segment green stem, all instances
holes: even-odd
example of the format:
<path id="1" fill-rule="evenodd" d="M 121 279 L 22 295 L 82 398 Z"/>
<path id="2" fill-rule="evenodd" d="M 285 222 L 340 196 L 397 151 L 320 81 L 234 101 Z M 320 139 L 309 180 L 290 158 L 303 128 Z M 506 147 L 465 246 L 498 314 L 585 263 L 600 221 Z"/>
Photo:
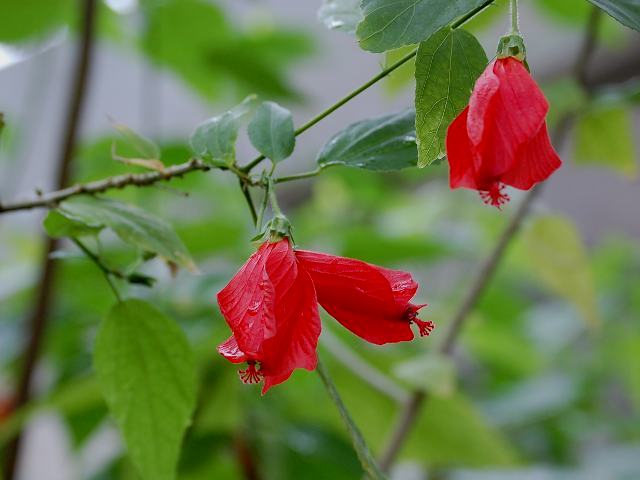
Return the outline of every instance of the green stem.
<path id="1" fill-rule="evenodd" d="M 483 4 L 477 7 L 459 19 L 455 22 L 451 24 L 451 28 L 454 29 L 458 28 L 468 21 L 470 20 L 494 2 L 496 0 L 486 0 Z"/>
<path id="2" fill-rule="evenodd" d="M 269 194 L 270 186 L 271 185 L 267 184 L 266 191 L 264 192 L 264 196 L 258 214 L 258 218 L 256 222 L 256 232 L 260 232 L 263 224 L 265 211 L 268 204 L 269 198 Z"/>
<path id="3" fill-rule="evenodd" d="M 328 163 L 324 163 L 319 166 L 315 169 L 307 172 L 304 172 L 287 176 L 279 177 L 273 179 L 273 183 L 283 183 L 296 180 L 314 177 L 318 175 L 323 171 L 328 168 L 334 166 L 343 165 L 343 162 L 330 162 Z"/>
<path id="4" fill-rule="evenodd" d="M 295 131 L 296 136 L 300 135 L 312 127 L 357 96 L 415 57 L 417 53 L 417 49 L 415 49 L 385 69 L 365 83 L 310 120 Z M 487 0 L 486 2 L 459 19 L 450 26 L 453 28 L 458 28 L 490 5 L 495 0 Z M 249 172 L 266 158 L 264 155 L 260 155 L 239 170 L 245 173 Z"/>
<path id="5" fill-rule="evenodd" d="M 361 464 L 368 477 L 372 480 L 386 480 L 386 476 L 379 467 L 371 453 L 361 433 L 343 402 L 337 390 L 333 381 L 323 363 L 318 358 L 317 371 L 331 399 L 336 406 L 351 438 L 354 447 Z"/>
<path id="6" fill-rule="evenodd" d="M 295 174 L 288 176 L 279 177 L 274 179 L 274 183 L 283 183 L 296 180 L 314 177 L 321 173 L 323 169 L 321 168 L 316 168 L 315 170 L 301 173 Z"/>
<path id="7" fill-rule="evenodd" d="M 271 205 L 272 210 L 275 215 L 283 215 L 279 205 L 275 191 L 273 187 L 273 180 L 269 177 L 269 183 L 267 187 L 268 191 L 268 195 Z"/>
<path id="8" fill-rule="evenodd" d="M 252 219 L 255 225 L 258 221 L 258 216 L 247 184 L 242 178 L 238 177 L 238 179 L 241 190 L 249 208 Z"/>
<path id="9" fill-rule="evenodd" d="M 295 131 L 296 136 L 300 135 L 312 127 L 357 96 L 372 86 L 398 68 L 416 56 L 417 49 L 409 53 L 368 81 L 310 120 Z M 262 154 L 242 168 L 242 171 L 249 172 L 256 166 L 266 158 Z"/>
<path id="10" fill-rule="evenodd" d="M 77 238 L 72 238 L 73 243 L 100 269 L 114 294 L 118 302 L 123 301 L 116 287 L 111 278 L 111 276 L 120 276 L 119 272 L 115 272 L 103 264 L 100 258 L 96 255 Z"/>
<path id="11" fill-rule="evenodd" d="M 519 27 L 518 4 L 518 0 L 510 0 L 511 22 L 511 34 L 520 34 Z"/>

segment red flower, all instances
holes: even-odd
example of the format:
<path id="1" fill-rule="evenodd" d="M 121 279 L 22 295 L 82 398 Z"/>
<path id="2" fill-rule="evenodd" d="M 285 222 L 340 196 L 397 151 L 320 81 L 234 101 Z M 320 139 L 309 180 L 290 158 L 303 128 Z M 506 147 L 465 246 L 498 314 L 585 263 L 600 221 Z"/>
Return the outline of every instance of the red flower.
<path id="1" fill-rule="evenodd" d="M 452 189 L 463 187 L 478 190 L 485 203 L 499 207 L 508 201 L 509 197 L 503 191 L 505 184 L 525 191 L 546 179 L 561 165 L 561 161 L 551 145 L 545 120 L 549 107 L 543 94 L 522 63 L 513 57 L 498 58 L 490 63 L 475 85 L 469 104 L 449 127 L 446 140 L 447 155 L 450 168 L 450 185 Z"/>
<path id="2" fill-rule="evenodd" d="M 233 363 L 247 363 L 249 367 L 239 372 L 244 383 L 257 383 L 264 378 L 263 395 L 271 387 L 287 380 L 296 368 L 315 369 L 317 362 L 316 347 L 321 328 L 318 310 L 318 303 L 344 326 L 367 341 L 378 344 L 410 340 L 414 337 L 410 324 L 417 323 L 421 335 L 428 335 L 434 327 L 432 323 L 417 319 L 417 311 L 424 306 L 409 303 L 419 286 L 408 273 L 385 269 L 356 260 L 294 249 L 287 237 L 275 242 L 265 242 L 250 258 L 224 289 L 218 295 L 219 306 L 234 335 L 218 347 L 218 352 Z"/>

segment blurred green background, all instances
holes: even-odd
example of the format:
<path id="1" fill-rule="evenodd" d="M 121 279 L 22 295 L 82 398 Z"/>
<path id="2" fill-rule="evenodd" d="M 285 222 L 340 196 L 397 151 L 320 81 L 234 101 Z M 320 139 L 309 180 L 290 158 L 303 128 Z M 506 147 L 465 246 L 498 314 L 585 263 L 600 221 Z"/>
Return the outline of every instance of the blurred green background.
<path id="1" fill-rule="evenodd" d="M 430 303 L 423 316 L 439 327 L 430 338 L 384 348 L 367 345 L 324 317 L 320 352 L 363 433 L 377 453 L 385 443 L 402 399 L 415 387 L 425 388 L 434 396 L 423 411 L 393 473 L 393 479 L 512 480 L 630 480 L 640 478 L 640 197 L 637 178 L 638 103 L 640 96 L 639 35 L 603 17 L 601 41 L 589 80 L 607 84 L 589 97 L 568 77 L 590 9 L 585 1 L 524 0 L 521 15 L 533 72 L 549 94 L 552 124 L 566 108 L 579 112 L 561 152 L 566 165 L 551 181 L 501 265 L 497 277 L 468 321 L 453 361 L 436 356 L 433 350 L 478 266 L 491 249 L 520 196 L 502 212 L 485 207 L 473 192 L 448 191 L 446 165 L 384 174 L 335 167 L 312 180 L 283 185 L 278 190 L 300 246 L 411 271 L 420 282 L 419 303 Z M 133 170 L 110 159 L 115 136 L 108 115 L 157 140 L 166 165 L 189 159 L 188 135 L 196 124 L 254 93 L 292 108 L 297 125 L 376 73 L 388 59 L 362 52 L 348 33 L 326 30 L 316 16 L 321 1 L 106 0 L 100 4 L 98 45 L 82 127 L 82 144 L 74 161 L 74 180 L 86 181 Z M 129 189 L 109 195 L 138 205 L 172 222 L 199 266 L 199 276 L 182 270 L 174 277 L 159 259 L 147 263 L 140 270 L 160 278 L 154 289 L 121 286 L 128 295 L 145 298 L 178 322 L 191 340 L 199 361 L 200 389 L 193 427 L 188 431 L 180 461 L 178 479 L 358 479 L 362 472 L 336 411 L 316 375 L 302 370 L 261 399 L 257 389 L 239 383 L 235 368 L 216 354 L 215 346 L 229 335 L 214 298 L 252 250 L 253 227 L 234 176 L 217 171 L 192 174 L 160 188 Z M 20 427 L 27 429 L 20 465 L 22 480 L 115 480 L 136 478 L 95 383 L 90 362 L 97 325 L 114 301 L 103 278 L 70 242 L 57 255 L 60 266 L 55 281 L 55 300 L 41 364 L 36 375 L 36 408 L 25 417 L 0 419 L 0 447 Z M 36 187 L 48 190 L 52 151 L 56 151 L 78 18 L 77 3 L 70 0 L 0 0 L 0 108 L 7 124 L 0 141 L 0 199 L 30 195 Z M 41 211 L 0 216 L 0 404 L 10 401 L 42 244 Z M 284 172 L 307 171 L 327 138 L 356 120 L 399 110 L 412 103 L 411 71 L 406 67 L 300 138 L 295 155 L 281 167 Z M 504 1 L 469 24 L 490 54 L 508 22 Z M 105 235 L 100 246 L 112 266 L 125 269 L 139 253 L 113 236 Z M 353 355 L 383 375 L 385 388 L 376 389 L 360 377 L 363 371 Z M 244 135 L 237 150 L 241 164 L 254 154 Z M 250 476 L 243 452 L 248 449 L 260 476 Z"/>

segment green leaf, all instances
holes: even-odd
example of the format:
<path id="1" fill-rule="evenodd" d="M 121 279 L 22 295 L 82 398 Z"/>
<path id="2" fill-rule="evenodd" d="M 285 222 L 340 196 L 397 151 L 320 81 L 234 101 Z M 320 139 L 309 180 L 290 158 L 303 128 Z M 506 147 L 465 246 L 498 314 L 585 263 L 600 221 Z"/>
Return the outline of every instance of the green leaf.
<path id="1" fill-rule="evenodd" d="M 78 196 L 62 203 L 59 209 L 61 214 L 71 219 L 91 225 L 101 224 L 110 228 L 124 241 L 132 244 L 144 250 L 155 253 L 192 271 L 197 270 L 186 248 L 169 223 L 138 208 L 115 200 L 88 196 Z"/>
<path id="2" fill-rule="evenodd" d="M 278 25 L 264 25 L 245 32 L 229 22 L 220 6 L 205 0 L 172 0 L 159 2 L 149 2 L 145 12 L 145 34 L 141 44 L 145 54 L 155 63 L 172 70 L 189 86 L 208 99 L 214 99 L 231 90 L 233 94 L 243 96 L 253 92 L 276 97 L 287 97 L 296 96 L 296 92 L 288 80 L 288 66 L 294 61 L 308 57 L 312 50 L 311 38 L 304 32 L 288 30 Z"/>
<path id="3" fill-rule="evenodd" d="M 26 1 L 0 1 L 0 42 L 20 42 L 32 39 L 39 39 L 51 33 L 57 28 L 62 27 L 69 19 L 75 6 L 70 0 L 30 0 Z"/>
<path id="4" fill-rule="evenodd" d="M 524 243 L 527 253 L 527 260 L 530 270 L 551 290 L 568 301 L 573 303 L 589 326 L 594 327 L 600 324 L 594 279 L 588 260 L 587 254 L 579 233 L 575 227 L 569 220 L 559 216 L 538 217 L 524 233 Z"/>
<path id="5" fill-rule="evenodd" d="M 620 23 L 630 28 L 640 31 L 640 2 L 637 0 L 588 0 L 593 4 L 603 10 Z"/>
<path id="6" fill-rule="evenodd" d="M 416 133 L 418 149 L 418 166 L 423 167 L 444 158 L 446 133 L 449 125 L 468 103 L 471 92 L 476 81 L 487 65 L 488 60 L 482 47 L 473 35 L 463 30 L 445 28 L 432 36 L 426 41 L 420 44 L 416 58 L 415 70 L 416 82 L 415 104 L 416 108 Z"/>
<path id="7" fill-rule="evenodd" d="M 575 161 L 579 164 L 593 164 L 610 168 L 630 177 L 634 177 L 637 172 L 633 133 L 633 124 L 631 110 L 621 105 L 602 105 L 590 110 L 580 118 L 576 128 L 575 153 Z"/>
<path id="8" fill-rule="evenodd" d="M 361 121 L 351 125 L 341 132 L 332 137 L 322 150 L 317 159 L 318 164 L 322 167 L 330 165 L 342 165 L 380 171 L 398 170 L 404 168 L 415 166 L 417 161 L 417 151 L 415 141 L 415 115 L 413 109 L 408 109 L 398 113 Z"/>
<path id="9" fill-rule="evenodd" d="M 362 0 L 364 19 L 358 26 L 357 33 L 361 48 L 374 52 L 382 52 L 410 44 L 417 44 L 432 36 L 437 31 L 483 5 L 491 2 L 487 0 L 397 0 L 391 2 L 387 0 Z"/>
<path id="10" fill-rule="evenodd" d="M 43 221 L 43 226 L 46 233 L 52 238 L 73 237 L 79 237 L 89 235 L 96 235 L 104 226 L 98 223 L 87 223 L 74 218 L 70 216 L 66 216 L 56 210 L 50 210 Z"/>
<path id="11" fill-rule="evenodd" d="M 250 112 L 257 97 L 254 95 L 248 97 L 240 104 L 228 111 L 220 115 L 210 118 L 198 126 L 190 138 L 190 143 L 193 150 L 196 155 L 212 163 L 219 162 L 228 165 L 232 164 L 235 160 L 235 146 L 241 124 L 241 120 Z"/>
<path id="12" fill-rule="evenodd" d="M 355 33 L 358 24 L 362 21 L 363 15 L 360 6 L 360 0 L 324 0 L 323 4 L 318 11 L 318 18 L 328 29 L 342 31 L 348 33 Z"/>
<path id="13" fill-rule="evenodd" d="M 151 140 L 136 132 L 132 129 L 124 124 L 118 122 L 112 121 L 113 127 L 119 132 L 126 144 L 126 145 L 130 147 L 135 151 L 139 158 L 146 159 L 160 159 L 161 154 L 158 146 Z"/>
<path id="14" fill-rule="evenodd" d="M 274 102 L 264 102 L 258 108 L 248 127 L 248 133 L 252 144 L 259 152 L 276 163 L 287 158 L 292 154 L 295 147 L 295 135 L 293 121 L 291 112 Z"/>
<path id="15" fill-rule="evenodd" d="M 111 310 L 102 324 L 97 335 L 94 356 L 94 364 L 100 386 L 110 411 L 118 424 L 128 448 L 128 452 L 143 480 L 172 480 L 176 478 L 175 472 L 184 431 L 190 423 L 196 399 L 196 366 L 190 346 L 184 334 L 177 324 L 147 303 L 135 298 L 116 304 Z"/>

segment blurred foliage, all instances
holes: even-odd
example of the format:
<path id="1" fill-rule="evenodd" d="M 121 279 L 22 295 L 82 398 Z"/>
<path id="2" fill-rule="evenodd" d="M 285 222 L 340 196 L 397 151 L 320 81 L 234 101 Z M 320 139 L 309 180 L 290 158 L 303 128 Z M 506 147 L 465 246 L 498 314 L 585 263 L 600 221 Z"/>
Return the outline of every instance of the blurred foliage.
<path id="1" fill-rule="evenodd" d="M 626 480 L 640 477 L 640 245 L 638 240 L 608 233 L 589 246 L 568 218 L 536 212 L 526 225 L 465 329 L 454 365 L 433 353 L 446 328 L 446 321 L 463 295 L 474 271 L 496 240 L 513 207 L 502 214 L 484 207 L 473 192 L 447 191 L 445 165 L 384 174 L 340 167 L 326 171 L 310 185 L 279 185 L 284 209 L 291 215 L 298 245 L 412 271 L 422 286 L 416 300 L 429 303 L 424 316 L 438 323 L 432 339 L 374 349 L 340 328 L 333 333 L 348 347 L 405 391 L 419 384 L 434 394 L 401 454 L 403 463 L 449 480 L 525 480 L 543 477 L 555 480 Z M 315 373 L 296 372 L 290 381 L 261 398 L 257 389 L 239 384 L 235 369 L 216 354 L 215 347 L 229 332 L 215 305 L 215 295 L 252 250 L 253 229 L 234 176 L 225 172 L 195 173 L 162 186 L 113 192 L 108 196 L 170 221 L 202 273 L 174 272 L 158 258 L 140 262 L 138 250 L 114 234 L 102 231 L 100 243 L 93 244 L 113 268 L 139 267 L 141 272 L 159 278 L 154 289 L 118 282 L 122 295 L 143 298 L 179 324 L 195 352 L 200 390 L 193 425 L 188 429 L 178 468 L 179 480 L 243 479 L 247 454 L 268 480 L 360 478 L 361 470 L 339 418 Z M 311 51 L 308 36 L 276 27 L 238 30 L 216 3 L 192 0 L 141 1 L 145 19 L 140 50 L 159 66 L 170 69 L 197 93 L 210 100 L 233 87 L 238 98 L 252 92 L 296 98 L 286 67 Z M 56 300 L 45 345 L 43 376 L 35 404 L 0 423 L 0 453 L 10 435 L 41 412 L 54 413 L 62 419 L 71 439 L 70 456 L 79 463 L 88 444 L 114 429 L 90 365 L 98 326 L 114 303 L 101 272 L 68 241 L 57 254 Z M 600 166 L 631 172 L 630 123 L 626 114 L 638 105 L 638 85 L 625 86 L 608 100 L 590 98 L 573 83 L 562 80 L 548 87 L 553 124 L 565 111 L 581 111 L 574 139 L 576 148 Z M 40 239 L 30 227 L 2 217 L 0 260 L 0 378 L 11 380 L 15 374 L 24 316 L 33 303 L 35 263 L 40 255 Z M 357 423 L 376 452 L 381 452 L 399 405 L 349 370 L 323 346 L 320 351 Z M 31 40 L 70 22 L 64 2 L 0 2 L 1 41 Z M 90 139 L 77 151 L 74 179 L 83 181 L 146 169 L 111 161 L 111 147 L 117 136 Z M 135 480 L 135 469 L 117 443 L 111 455 L 101 459 L 89 480 Z M 579 29 L 584 23 L 589 8 L 575 5 L 578 15 L 565 16 L 565 3 L 539 0 L 540 12 Z M 162 143 L 159 156 L 166 165 L 181 163 L 192 155 L 185 139 Z M 482 21 L 489 22 L 506 6 L 501 1 Z M 54 218 L 48 228 L 80 228 Z M 136 151 L 118 141 L 118 154 L 133 155 Z M 325 315 L 323 327 L 333 332 L 334 321 Z M 13 17 L 1 14 L 10 3 Z M 478 19 L 469 28 L 483 28 Z"/>
<path id="2" fill-rule="evenodd" d="M 254 93 L 275 97 L 298 97 L 300 93 L 288 82 L 285 68 L 294 61 L 308 56 L 311 51 L 311 43 L 305 33 L 265 26 L 245 32 L 239 31 L 230 24 L 222 10 L 215 5 L 204 0 L 172 0 L 167 2 L 161 2 L 147 9 L 147 24 L 142 42 L 143 50 L 150 59 L 159 65 L 170 68 L 192 87 L 207 98 L 215 98 L 224 88 L 233 87 L 239 97 Z"/>

